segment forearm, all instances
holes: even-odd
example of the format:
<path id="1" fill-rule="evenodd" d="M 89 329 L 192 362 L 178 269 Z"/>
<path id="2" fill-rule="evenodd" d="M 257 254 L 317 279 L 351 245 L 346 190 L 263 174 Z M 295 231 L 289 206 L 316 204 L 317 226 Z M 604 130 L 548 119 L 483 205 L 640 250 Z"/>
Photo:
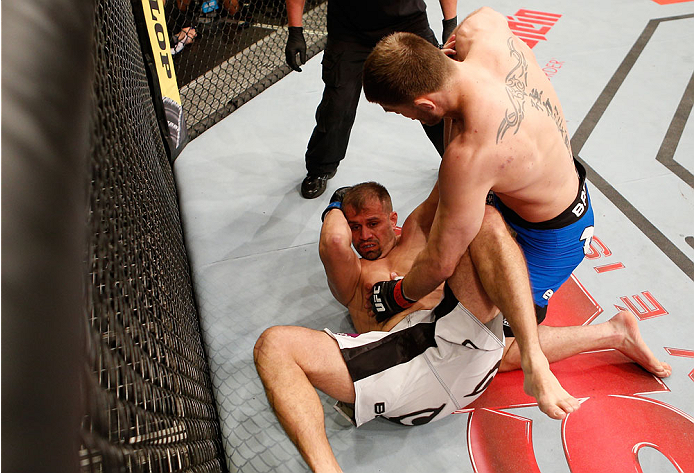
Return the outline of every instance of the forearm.
<path id="1" fill-rule="evenodd" d="M 330 290 L 337 301 L 346 306 L 352 298 L 356 290 L 361 269 L 359 261 L 351 247 L 351 231 L 343 214 L 340 209 L 331 209 L 325 215 L 319 242 L 319 255 L 324 267 Z"/>
<path id="2" fill-rule="evenodd" d="M 444 260 L 440 257 L 433 255 L 429 249 L 424 249 L 416 258 L 411 269 L 403 280 L 403 292 L 406 297 L 412 300 L 418 300 L 424 297 L 433 291 L 450 276 L 452 275 L 456 265 L 446 264 Z"/>
<path id="3" fill-rule="evenodd" d="M 302 25 L 305 0 L 286 0 L 286 4 L 288 21 L 288 27 L 301 27 Z"/>
<path id="4" fill-rule="evenodd" d="M 457 16 L 457 0 L 439 0 L 444 20 L 447 20 Z"/>
<path id="5" fill-rule="evenodd" d="M 455 208 L 468 208 L 468 212 L 462 213 L 449 211 L 450 203 L 446 205 L 440 180 L 438 186 L 439 201 L 434 219 L 425 248 L 417 256 L 410 271 L 405 278 L 402 286 L 405 296 L 414 300 L 418 300 L 432 291 L 452 275 L 479 229 L 481 224 L 482 217 L 477 215 L 474 207 L 467 206 L 465 202 L 456 204 Z"/>
<path id="6" fill-rule="evenodd" d="M 351 233 L 344 215 L 340 209 L 332 209 L 325 215 L 325 219 L 321 229 L 319 244 L 319 253 L 323 261 L 336 254 L 342 254 L 349 255 L 352 253 L 351 246 Z"/>

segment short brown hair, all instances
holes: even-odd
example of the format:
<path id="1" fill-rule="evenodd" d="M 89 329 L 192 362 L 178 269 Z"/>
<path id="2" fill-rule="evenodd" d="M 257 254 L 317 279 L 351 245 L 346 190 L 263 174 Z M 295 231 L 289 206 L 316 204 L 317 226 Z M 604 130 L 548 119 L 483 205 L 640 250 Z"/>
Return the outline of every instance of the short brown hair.
<path id="1" fill-rule="evenodd" d="M 409 105 L 418 97 L 442 89 L 450 70 L 449 60 L 441 50 L 417 35 L 411 33 L 397 32 L 382 39 L 370 54 L 365 62 L 363 72 L 363 89 L 367 100 L 383 105 Z"/>
<path id="2" fill-rule="evenodd" d="M 380 201 L 385 212 L 389 214 L 392 212 L 392 203 L 390 195 L 384 186 L 376 182 L 370 181 L 352 186 L 349 190 L 345 192 L 342 203 L 342 208 L 349 206 L 353 207 L 358 213 L 362 211 L 368 200 L 374 198 Z"/>

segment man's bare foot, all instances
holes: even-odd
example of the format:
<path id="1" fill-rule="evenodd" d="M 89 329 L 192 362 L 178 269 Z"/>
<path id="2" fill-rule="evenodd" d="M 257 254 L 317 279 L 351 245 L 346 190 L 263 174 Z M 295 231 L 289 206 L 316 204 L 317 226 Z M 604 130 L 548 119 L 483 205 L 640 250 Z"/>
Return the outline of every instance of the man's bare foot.
<path id="1" fill-rule="evenodd" d="M 564 389 L 551 371 L 547 360 L 543 355 L 539 356 L 535 356 L 534 359 L 521 363 L 524 374 L 524 392 L 537 400 L 539 409 L 551 418 L 559 420 L 565 418 L 567 414 L 575 411 L 580 407 L 580 403 Z"/>
<path id="2" fill-rule="evenodd" d="M 655 355 L 646 344 L 641 336 L 637 321 L 632 313 L 626 310 L 621 311 L 612 318 L 608 323 L 613 324 L 618 333 L 623 337 L 621 342 L 615 348 L 653 374 L 659 377 L 670 377 L 672 370 L 670 365 L 657 359 Z"/>

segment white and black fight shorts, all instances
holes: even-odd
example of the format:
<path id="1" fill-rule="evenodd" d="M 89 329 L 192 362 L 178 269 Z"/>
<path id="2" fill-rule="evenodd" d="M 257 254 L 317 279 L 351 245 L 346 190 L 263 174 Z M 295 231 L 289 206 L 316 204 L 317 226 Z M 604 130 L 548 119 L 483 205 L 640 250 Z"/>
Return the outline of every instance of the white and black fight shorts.
<path id="1" fill-rule="evenodd" d="M 446 416 L 466 406 L 479 397 L 489 384 L 498 370 L 504 350 L 503 317 L 501 313 L 485 325 L 457 301 L 450 288 L 446 285 L 442 302 L 434 310 L 413 312 L 407 316 L 389 332 L 375 331 L 357 335 L 335 334 L 325 329 L 338 343 L 353 381 L 356 394 L 353 419 L 357 427 L 377 416 L 405 425 L 421 425 Z"/>

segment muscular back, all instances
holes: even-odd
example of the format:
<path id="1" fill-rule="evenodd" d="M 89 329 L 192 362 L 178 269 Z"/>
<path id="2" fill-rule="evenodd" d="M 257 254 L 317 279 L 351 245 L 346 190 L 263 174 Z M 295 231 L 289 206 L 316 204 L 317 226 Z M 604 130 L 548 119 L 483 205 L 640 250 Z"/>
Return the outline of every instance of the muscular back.
<path id="1" fill-rule="evenodd" d="M 463 85 L 467 90 L 461 118 L 453 121 L 449 147 L 445 160 L 456 160 L 466 166 L 472 175 L 487 176 L 489 185 L 507 205 L 528 221 L 542 221 L 551 219 L 567 208 L 576 196 L 578 181 L 574 167 L 569 137 L 562 109 L 554 89 L 525 43 L 513 35 L 504 16 L 488 8 L 483 8 L 466 19 L 456 32 L 457 59 L 462 59 Z"/>

